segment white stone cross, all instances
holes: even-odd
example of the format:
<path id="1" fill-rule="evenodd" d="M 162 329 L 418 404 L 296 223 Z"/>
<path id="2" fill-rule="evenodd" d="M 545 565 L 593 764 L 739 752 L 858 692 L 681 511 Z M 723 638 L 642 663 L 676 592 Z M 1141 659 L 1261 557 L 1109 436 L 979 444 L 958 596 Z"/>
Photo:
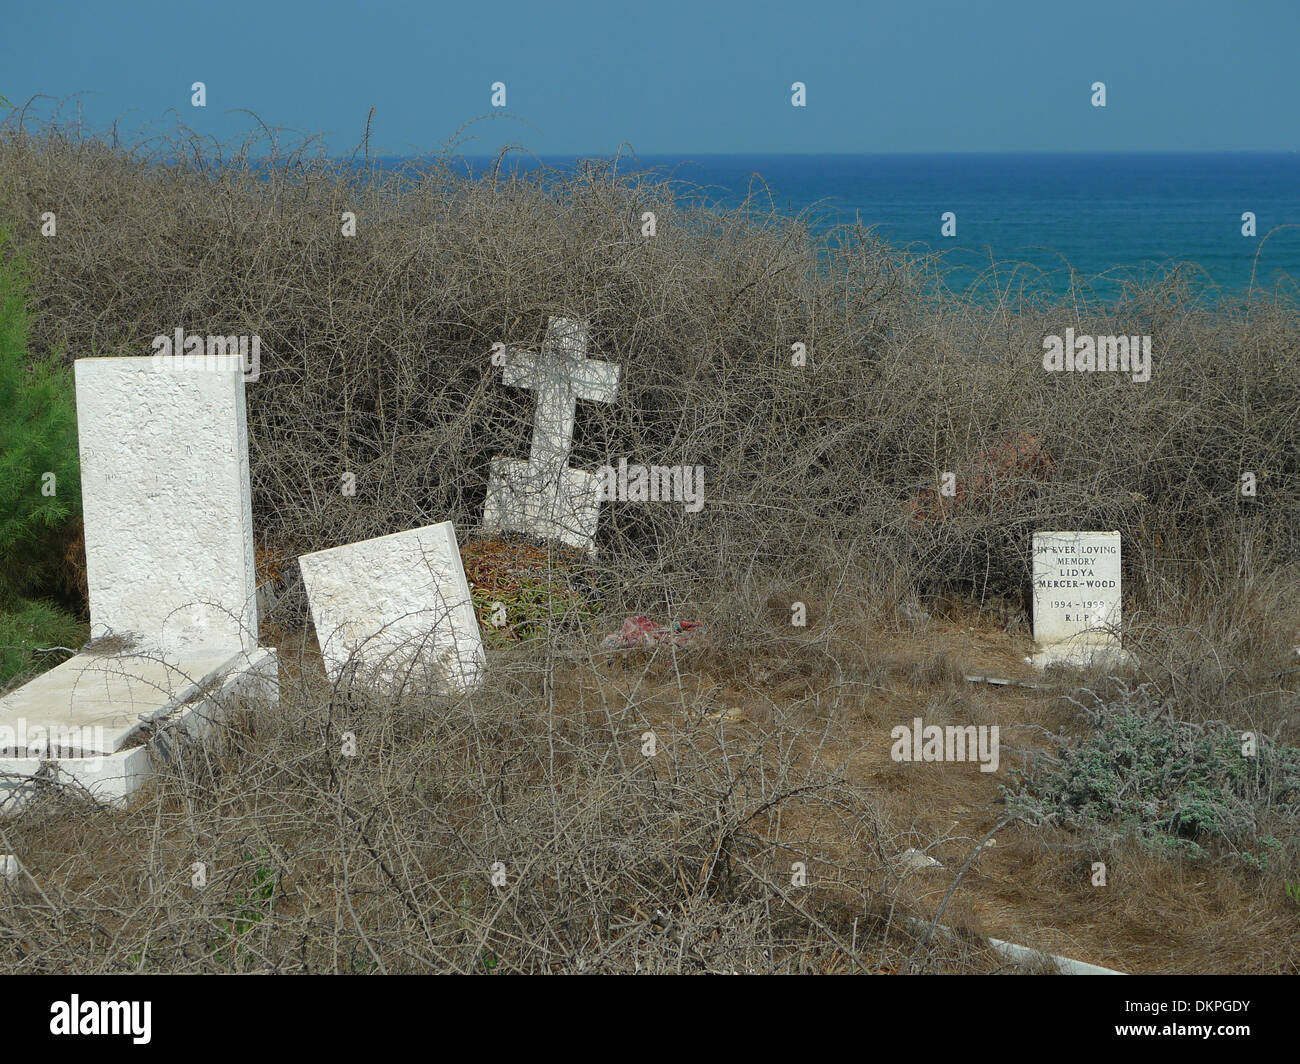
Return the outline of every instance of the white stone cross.
<path id="1" fill-rule="evenodd" d="M 616 398 L 621 369 L 618 364 L 587 358 L 587 323 L 570 319 L 550 318 L 541 353 L 510 351 L 503 372 L 503 384 L 534 390 L 537 397 L 530 455 L 527 461 L 502 458 L 493 459 L 483 522 L 485 530 L 518 531 L 589 550 L 593 547 L 599 508 L 599 476 L 567 467 L 567 462 L 572 443 L 577 399 L 610 403 Z"/>

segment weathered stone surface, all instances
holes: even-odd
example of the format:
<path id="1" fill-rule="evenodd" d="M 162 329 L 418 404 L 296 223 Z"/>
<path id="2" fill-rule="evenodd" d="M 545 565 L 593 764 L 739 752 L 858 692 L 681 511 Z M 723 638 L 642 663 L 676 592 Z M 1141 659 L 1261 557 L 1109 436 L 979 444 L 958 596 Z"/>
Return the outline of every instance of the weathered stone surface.
<path id="1" fill-rule="evenodd" d="M 63 750 L 78 756 L 112 753 L 120 749 L 143 727 L 245 663 L 244 652 L 227 650 L 179 654 L 79 654 L 0 699 L 0 756 L 54 756 Z"/>
<path id="2" fill-rule="evenodd" d="M 589 550 L 594 544 L 600 501 L 600 478 L 594 474 L 568 468 L 567 461 L 572 445 L 577 399 L 610 403 L 616 398 L 621 369 L 617 364 L 586 358 L 587 338 L 586 323 L 552 317 L 540 354 L 511 350 L 503 371 L 504 384 L 534 391 L 536 399 L 531 449 L 528 461 L 504 458 L 493 459 L 482 525 L 487 531 L 515 531 Z"/>
<path id="3" fill-rule="evenodd" d="M 484 531 L 512 531 L 555 541 L 583 550 L 590 550 L 594 543 L 600 507 L 600 477 L 595 474 L 566 467 L 542 466 L 518 459 L 494 458 L 491 463 L 491 477 L 484 507 Z"/>
<path id="4" fill-rule="evenodd" d="M 79 655 L 0 701 L 0 814 L 20 811 L 46 784 L 67 785 L 103 804 L 122 804 L 153 774 L 156 761 L 169 762 L 182 742 L 202 739 L 222 717 L 231 698 L 276 699 L 278 670 L 274 650 L 256 649 L 249 653 L 180 655 L 161 661 L 131 653 L 116 655 Z"/>
<path id="5" fill-rule="evenodd" d="M 278 675 L 274 652 L 257 648 L 257 613 L 243 377 L 239 368 L 217 369 L 144 358 L 79 359 L 75 368 L 92 647 L 0 699 L 0 811 L 13 812 L 49 785 L 70 785 L 99 801 L 118 803 L 130 795 L 187 737 L 200 738 L 224 709 L 222 695 L 239 694 L 274 700 Z"/>
<path id="6" fill-rule="evenodd" d="M 299 559 L 326 670 L 335 682 L 350 668 L 356 680 L 395 689 L 428 687 L 467 691 L 480 682 L 485 660 L 481 636 L 451 521 L 305 555 Z"/>
<path id="7" fill-rule="evenodd" d="M 75 364 L 83 505 L 92 636 L 133 633 L 140 642 L 169 649 L 212 648 L 251 650 L 257 643 L 257 613 L 244 389 L 240 370 L 162 369 L 150 358 L 90 358 Z"/>
<path id="8" fill-rule="evenodd" d="M 898 867 L 905 873 L 943 870 L 942 863 L 914 848 L 910 848 L 897 856 L 896 860 Z"/>
<path id="9" fill-rule="evenodd" d="M 1124 664 L 1132 657 L 1122 650 L 1119 632 L 1121 621 L 1121 537 L 1119 532 L 1053 531 L 1035 533 L 1033 540 L 1033 631 L 1036 650 L 1030 661 L 1042 668 L 1054 664 L 1085 666 L 1092 664 Z"/>

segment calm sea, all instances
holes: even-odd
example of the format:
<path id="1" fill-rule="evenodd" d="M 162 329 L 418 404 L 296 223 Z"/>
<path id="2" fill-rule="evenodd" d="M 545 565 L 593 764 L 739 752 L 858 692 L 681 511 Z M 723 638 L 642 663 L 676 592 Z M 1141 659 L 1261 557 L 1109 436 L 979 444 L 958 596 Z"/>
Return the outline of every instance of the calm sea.
<path id="1" fill-rule="evenodd" d="M 1001 283 L 1017 263 L 1030 283 L 1059 292 L 1068 285 L 1071 268 L 1102 299 L 1113 298 L 1122 279 L 1144 277 L 1177 264 L 1191 264 L 1202 272 L 1202 282 L 1232 296 L 1247 290 L 1258 251 L 1255 288 L 1292 290 L 1291 278 L 1300 281 L 1300 227 L 1277 230 L 1260 249 L 1262 239 L 1279 226 L 1300 226 L 1300 154 L 1292 153 L 1115 154 L 985 154 L 641 156 L 619 164 L 621 170 L 653 169 L 668 179 L 699 187 L 706 200 L 735 206 L 751 193 L 791 214 L 806 213 L 813 227 L 824 231 L 859 219 L 891 244 L 946 252 L 949 286 L 959 290 L 988 284 L 990 263 L 997 263 Z M 956 215 L 956 236 L 941 236 L 942 214 Z M 1256 236 L 1243 236 L 1243 213 L 1254 212 Z M 573 158 L 543 158 L 549 166 L 572 167 Z M 487 160 L 470 159 L 476 169 Z"/>

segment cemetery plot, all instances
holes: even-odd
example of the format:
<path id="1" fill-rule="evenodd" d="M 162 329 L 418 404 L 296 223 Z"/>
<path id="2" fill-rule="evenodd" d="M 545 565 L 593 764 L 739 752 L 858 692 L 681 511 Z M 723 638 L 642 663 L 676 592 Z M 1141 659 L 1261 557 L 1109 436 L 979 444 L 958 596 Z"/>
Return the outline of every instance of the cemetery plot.
<path id="1" fill-rule="evenodd" d="M 153 771 L 149 748 L 134 743 L 147 726 L 199 735 L 221 710 L 216 695 L 257 686 L 273 698 L 275 652 L 256 647 L 257 614 L 243 378 L 239 370 L 180 370 L 147 358 L 78 359 L 75 367 L 89 602 L 95 650 L 84 651 L 0 700 L 0 810 L 13 811 L 35 794 L 37 779 L 67 777 L 103 801 L 121 801 Z M 165 754 L 166 741 L 152 751 Z"/>

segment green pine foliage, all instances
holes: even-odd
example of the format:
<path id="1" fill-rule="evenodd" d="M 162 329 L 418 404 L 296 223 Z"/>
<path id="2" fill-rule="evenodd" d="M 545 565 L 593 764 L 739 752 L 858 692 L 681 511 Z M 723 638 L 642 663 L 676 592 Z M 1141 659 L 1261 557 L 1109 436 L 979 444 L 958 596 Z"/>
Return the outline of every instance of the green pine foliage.
<path id="1" fill-rule="evenodd" d="M 26 602 L 11 610 L 0 609 L 0 692 L 67 659 L 69 650 L 76 650 L 86 641 L 88 627 L 61 609 L 48 602 Z"/>
<path id="2" fill-rule="evenodd" d="M 54 647 L 77 648 L 86 637 L 85 625 L 49 601 L 32 601 L 52 594 L 57 584 L 67 523 L 80 513 L 80 490 L 74 389 L 71 374 L 56 356 L 40 360 L 29 356 L 25 282 L 22 262 L 8 253 L 8 235 L 0 231 L 0 690 L 65 660 L 67 653 Z"/>
<path id="3" fill-rule="evenodd" d="M 0 598 L 0 608 L 13 607 L 23 599 L 50 593 L 56 580 L 61 557 L 60 537 L 69 520 L 80 514 L 80 488 L 75 401 L 71 372 L 57 356 L 40 359 L 29 356 L 27 338 L 26 286 L 22 262 L 8 253 L 8 235 L 0 232 L 0 442 Z"/>

